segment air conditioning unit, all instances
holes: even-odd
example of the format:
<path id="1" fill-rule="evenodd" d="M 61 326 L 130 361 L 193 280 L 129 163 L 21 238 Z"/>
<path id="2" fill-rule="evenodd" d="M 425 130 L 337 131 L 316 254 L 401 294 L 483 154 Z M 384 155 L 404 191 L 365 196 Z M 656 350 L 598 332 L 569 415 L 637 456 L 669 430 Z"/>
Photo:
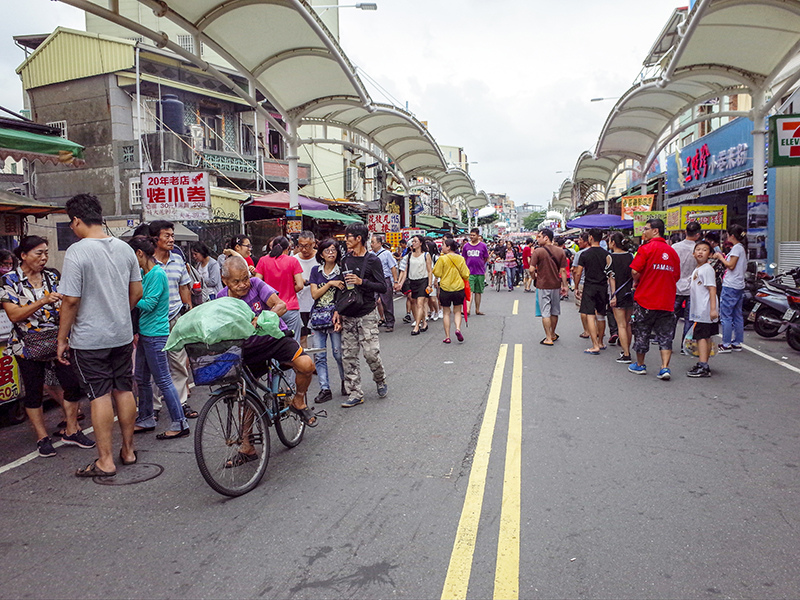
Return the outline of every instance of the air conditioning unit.
<path id="1" fill-rule="evenodd" d="M 359 169 L 356 167 L 347 167 L 345 173 L 345 193 L 351 193 L 359 191 L 360 187 L 360 182 Z"/>
<path id="2" fill-rule="evenodd" d="M 194 151 L 198 152 L 202 152 L 204 149 L 204 133 L 203 126 L 198 124 L 191 124 L 190 127 L 190 132 L 192 140 L 192 146 Z"/>

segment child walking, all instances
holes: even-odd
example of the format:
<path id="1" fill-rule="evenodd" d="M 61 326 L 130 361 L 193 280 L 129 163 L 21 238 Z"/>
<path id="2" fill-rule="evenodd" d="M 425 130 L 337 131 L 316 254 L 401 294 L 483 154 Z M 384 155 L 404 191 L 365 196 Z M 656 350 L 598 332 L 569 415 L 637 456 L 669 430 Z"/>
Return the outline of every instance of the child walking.
<path id="1" fill-rule="evenodd" d="M 692 369 L 687 372 L 687 376 L 696 378 L 712 376 L 708 362 L 711 349 L 711 337 L 719 333 L 719 312 L 717 302 L 715 270 L 708 262 L 713 252 L 712 244 L 705 240 L 701 240 L 696 243 L 693 253 L 698 265 L 692 274 L 690 282 L 690 319 L 694 324 L 693 337 L 696 341 L 699 355 L 699 361 Z"/>

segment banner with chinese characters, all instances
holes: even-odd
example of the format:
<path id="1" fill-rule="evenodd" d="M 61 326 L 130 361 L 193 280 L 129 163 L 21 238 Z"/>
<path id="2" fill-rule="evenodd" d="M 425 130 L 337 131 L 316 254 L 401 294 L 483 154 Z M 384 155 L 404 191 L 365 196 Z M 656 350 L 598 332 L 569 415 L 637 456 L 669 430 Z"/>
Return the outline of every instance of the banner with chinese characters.
<path id="1" fill-rule="evenodd" d="M 694 142 L 688 144 L 667 159 L 667 193 L 671 194 L 747 171 L 752 171 L 753 163 L 751 145 L 754 126 L 751 120 L 744 118 L 738 118 L 722 126 Z"/>
<path id="2" fill-rule="evenodd" d="M 20 381 L 18 369 L 16 361 L 13 356 L 2 356 L 2 353 L 5 349 L 5 345 L 0 345 L 0 403 L 15 399 L 20 393 Z"/>
<path id="3" fill-rule="evenodd" d="M 154 172 L 141 174 L 141 189 L 144 217 L 146 221 L 158 220 L 163 219 L 173 221 L 196 220 L 206 220 L 211 219 L 211 204 L 208 171 L 181 172 Z"/>
<path id="4" fill-rule="evenodd" d="M 687 224 L 694 221 L 699 223 L 703 230 L 725 230 L 727 221 L 727 206 L 723 205 L 685 205 L 683 206 L 675 207 L 668 210 L 666 227 L 668 231 L 673 231 L 684 230 Z"/>
<path id="5" fill-rule="evenodd" d="M 408 241 L 412 236 L 416 235 L 420 235 L 425 236 L 425 231 L 421 229 L 411 228 L 405 228 L 401 230 L 402 238 L 403 240 Z"/>
<path id="6" fill-rule="evenodd" d="M 633 232 L 633 236 L 642 236 L 644 227 L 649 219 L 662 219 L 666 225 L 667 219 L 667 211 L 634 211 L 633 216 L 634 225 Z"/>
<path id="7" fill-rule="evenodd" d="M 18 215 L 8 214 L 0 215 L 0 236 L 19 236 L 22 232 L 20 223 L 21 219 Z"/>
<path id="8" fill-rule="evenodd" d="M 622 220 L 634 220 L 634 212 L 644 212 L 652 210 L 654 195 L 641 195 L 637 196 L 627 196 L 621 198 L 622 216 Z"/>
<path id="9" fill-rule="evenodd" d="M 377 213 L 373 214 L 368 214 L 368 230 L 375 233 L 398 232 L 400 231 L 400 215 L 393 213 Z"/>

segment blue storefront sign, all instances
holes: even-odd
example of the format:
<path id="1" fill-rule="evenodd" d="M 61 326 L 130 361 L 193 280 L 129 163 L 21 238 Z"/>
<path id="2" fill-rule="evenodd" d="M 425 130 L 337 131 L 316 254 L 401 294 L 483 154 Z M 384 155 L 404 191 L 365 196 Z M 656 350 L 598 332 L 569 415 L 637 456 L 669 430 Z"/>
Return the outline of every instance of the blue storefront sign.
<path id="1" fill-rule="evenodd" d="M 746 171 L 752 171 L 753 164 L 751 147 L 752 141 L 753 122 L 745 118 L 738 118 L 696 141 L 683 147 L 678 153 L 669 156 L 667 160 L 667 193 L 670 194 L 690 189 Z"/>

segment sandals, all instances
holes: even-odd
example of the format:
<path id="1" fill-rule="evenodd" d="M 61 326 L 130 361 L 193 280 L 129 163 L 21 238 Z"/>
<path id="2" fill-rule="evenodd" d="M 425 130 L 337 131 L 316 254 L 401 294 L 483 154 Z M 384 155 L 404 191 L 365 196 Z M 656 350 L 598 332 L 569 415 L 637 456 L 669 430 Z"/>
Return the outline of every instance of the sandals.
<path id="1" fill-rule="evenodd" d="M 451 342 L 451 339 L 448 337 L 443 340 L 443 343 L 448 344 L 452 343 Z"/>
<path id="2" fill-rule="evenodd" d="M 456 329 L 458 330 L 455 330 L 455 335 L 457 339 L 459 342 L 463 342 L 464 340 L 464 338 L 460 330 Z"/>
<path id="3" fill-rule="evenodd" d="M 191 408 L 188 404 L 187 404 L 183 406 L 184 417 L 191 419 L 197 418 L 199 415 L 199 413 Z"/>
<path id="4" fill-rule="evenodd" d="M 318 424 L 318 420 L 314 412 L 307 406 L 301 409 L 297 408 L 290 404 L 290 410 L 299 416 L 303 422 L 309 427 L 316 427 Z"/>
<path id="5" fill-rule="evenodd" d="M 169 440 L 179 438 L 186 437 L 190 435 L 190 431 L 189 427 L 185 427 L 180 432 L 170 435 L 168 431 L 163 432 L 156 435 L 156 439 L 161 440 Z"/>
<path id="6" fill-rule="evenodd" d="M 590 336 L 589 334 L 580 334 L 579 337 L 583 339 L 587 339 L 591 337 Z"/>
<path id="7" fill-rule="evenodd" d="M 550 347 L 554 346 L 554 343 L 552 342 L 548 343 L 547 340 L 547 338 L 545 337 L 539 342 L 541 345 L 550 346 Z"/>
<path id="8" fill-rule="evenodd" d="M 138 454 L 135 450 L 134 452 L 134 460 L 130 461 L 126 461 L 123 456 L 122 450 L 121 448 L 119 455 L 122 465 L 127 466 L 135 464 L 138 462 Z"/>
<path id="9" fill-rule="evenodd" d="M 553 342 L 557 341 L 558 340 L 560 336 L 559 335 L 554 333 L 553 336 Z"/>
<path id="10" fill-rule="evenodd" d="M 113 477 L 117 475 L 116 471 L 110 472 L 104 471 L 97 466 L 95 460 L 84 468 L 78 469 L 75 473 L 76 477 L 84 478 L 103 477 Z"/>
<path id="11" fill-rule="evenodd" d="M 249 462 L 254 461 L 258 459 L 258 453 L 250 454 L 244 453 L 240 451 L 232 458 L 226 461 L 224 468 L 233 468 L 241 466 Z"/>

